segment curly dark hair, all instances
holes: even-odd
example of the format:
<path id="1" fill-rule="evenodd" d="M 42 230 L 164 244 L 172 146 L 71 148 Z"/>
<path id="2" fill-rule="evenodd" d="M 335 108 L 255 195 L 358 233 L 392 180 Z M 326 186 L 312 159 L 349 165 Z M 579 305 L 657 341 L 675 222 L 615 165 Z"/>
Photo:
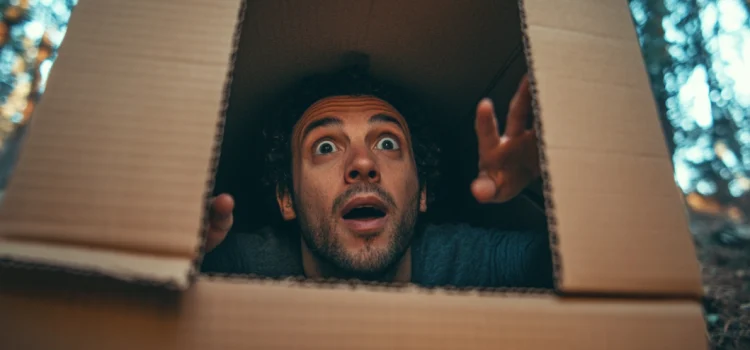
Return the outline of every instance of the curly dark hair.
<path id="1" fill-rule="evenodd" d="M 439 179 L 439 158 L 440 150 L 435 139 L 435 131 L 427 122 L 427 114 L 415 97 L 404 89 L 374 78 L 367 72 L 367 67 L 353 65 L 333 73 L 312 75 L 300 80 L 275 106 L 271 116 L 267 121 L 263 134 L 267 152 L 265 158 L 264 184 L 272 189 L 273 194 L 277 191 L 288 191 L 292 196 L 292 160 L 291 137 L 295 125 L 307 108 L 320 99 L 333 96 L 372 96 L 386 101 L 402 114 L 411 132 L 412 144 L 421 189 L 428 183 L 427 194 L 428 202 L 432 202 L 436 185 Z"/>

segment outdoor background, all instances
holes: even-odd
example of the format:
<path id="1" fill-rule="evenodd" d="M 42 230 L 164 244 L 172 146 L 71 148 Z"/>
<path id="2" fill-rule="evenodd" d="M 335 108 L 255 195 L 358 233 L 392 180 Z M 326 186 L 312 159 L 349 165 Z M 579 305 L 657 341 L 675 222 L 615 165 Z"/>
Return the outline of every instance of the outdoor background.
<path id="1" fill-rule="evenodd" d="M 705 303 L 709 335 L 717 349 L 750 349 L 750 129 L 750 0 L 621 0 L 629 3 L 652 84 L 653 93 L 660 112 L 668 146 L 673 155 L 675 181 L 684 192 L 703 269 L 707 297 Z M 20 138 L 44 89 L 46 80 L 66 31 L 68 19 L 78 0 L 0 0 L 0 200 L 13 164 Z"/>

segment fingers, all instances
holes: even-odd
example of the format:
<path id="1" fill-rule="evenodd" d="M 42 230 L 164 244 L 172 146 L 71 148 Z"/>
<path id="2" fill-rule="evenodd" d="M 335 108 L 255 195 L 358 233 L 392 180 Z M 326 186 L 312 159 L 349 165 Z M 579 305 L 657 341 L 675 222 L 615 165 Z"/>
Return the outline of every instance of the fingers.
<path id="1" fill-rule="evenodd" d="M 500 203 L 510 200 L 520 192 L 538 172 L 535 167 L 539 167 L 537 163 L 529 165 L 535 158 L 534 148 L 536 144 L 535 133 L 527 131 L 527 125 L 531 111 L 531 95 L 528 79 L 524 76 L 516 93 L 510 103 L 504 135 L 500 136 L 497 128 L 497 124 L 492 103 L 489 99 L 484 99 L 478 103 L 475 125 L 479 146 L 479 176 L 471 183 L 471 192 L 480 203 Z"/>
<path id="2" fill-rule="evenodd" d="M 504 136 L 513 137 L 520 135 L 525 131 L 529 116 L 531 113 L 531 92 L 530 92 L 528 79 L 526 75 L 524 75 L 517 91 L 510 103 Z"/>
<path id="3" fill-rule="evenodd" d="M 478 142 L 480 163 L 484 159 L 501 143 L 501 137 L 498 130 L 493 105 L 490 99 L 486 98 L 480 101 L 477 108 L 475 123 L 475 131 L 477 135 Z"/>
<path id="4" fill-rule="evenodd" d="M 230 195 L 222 194 L 213 199 L 209 214 L 209 226 L 208 235 L 206 241 L 206 251 L 208 252 L 212 250 L 222 242 L 231 228 L 233 221 L 233 217 L 232 213 L 234 208 L 234 200 Z"/>

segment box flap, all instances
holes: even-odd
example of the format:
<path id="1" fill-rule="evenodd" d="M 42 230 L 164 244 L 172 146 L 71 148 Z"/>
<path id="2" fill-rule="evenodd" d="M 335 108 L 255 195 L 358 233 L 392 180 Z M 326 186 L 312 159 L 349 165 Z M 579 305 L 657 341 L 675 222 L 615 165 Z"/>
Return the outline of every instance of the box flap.
<path id="1" fill-rule="evenodd" d="M 366 348 L 377 349 L 497 349 L 500 343 L 504 349 L 568 349 L 587 350 L 647 349 L 704 350 L 707 346 L 700 304 L 694 301 L 657 301 L 586 299 L 563 299 L 550 295 L 523 296 L 511 295 L 504 297 L 407 289 L 380 289 L 303 285 L 293 286 L 284 282 L 250 283 L 229 280 L 200 278 L 191 289 L 180 295 L 122 285 L 106 286 L 93 281 L 71 282 L 59 276 L 22 276 L 23 283 L 4 275 L 0 287 L 0 343 L 7 349 L 160 349 L 164 350 L 273 348 L 294 349 Z"/>
<path id="2" fill-rule="evenodd" d="M 28 242 L 7 240 L 0 240 L 0 261 L 5 260 L 18 262 L 27 267 L 36 267 L 43 266 L 48 269 L 61 270 L 70 270 L 95 275 L 105 275 L 115 277 L 121 280 L 136 282 L 148 281 L 182 289 L 188 286 L 194 265 L 193 261 L 181 257 L 163 256 L 145 253 L 134 253 L 125 251 L 98 249 L 73 245 L 62 245 L 51 243 Z"/>
<path id="3" fill-rule="evenodd" d="M 701 295 L 702 291 L 698 262 L 688 224 L 684 203 L 673 176 L 673 170 L 627 2 L 619 1 L 564 0 L 560 1 L 524 0 L 526 42 L 536 99 L 536 111 L 541 120 L 545 176 L 550 227 L 557 239 L 559 269 L 558 288 L 567 293 L 652 293 Z"/>
<path id="4" fill-rule="evenodd" d="M 0 209 L 0 237 L 7 241 L 26 242 L 36 247 L 18 250 L 18 245 L 3 247 L 3 256 L 23 261 L 54 260 L 57 264 L 106 268 L 101 255 L 111 253 L 107 259 L 129 255 L 192 261 L 198 256 L 207 185 L 212 178 L 214 150 L 219 118 L 223 113 L 224 90 L 234 46 L 233 37 L 241 1 L 213 1 L 81 0 L 74 9 L 65 38 L 50 76 L 45 95 L 34 114 L 30 130 Z M 61 246 L 84 247 L 90 254 L 51 254 Z M 123 264 L 107 265 L 115 276 Z"/>

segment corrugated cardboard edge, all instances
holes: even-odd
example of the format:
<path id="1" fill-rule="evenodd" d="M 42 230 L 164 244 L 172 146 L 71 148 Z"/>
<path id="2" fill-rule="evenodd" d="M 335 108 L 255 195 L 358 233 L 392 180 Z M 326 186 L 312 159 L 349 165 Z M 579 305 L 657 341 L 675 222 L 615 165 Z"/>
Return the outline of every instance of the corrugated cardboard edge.
<path id="1" fill-rule="evenodd" d="M 218 167 L 220 159 L 222 143 L 231 93 L 238 48 L 239 44 L 245 17 L 247 5 L 246 0 L 240 0 L 240 4 L 233 35 L 232 51 L 228 61 L 228 67 L 223 94 L 221 110 L 219 112 L 214 140 L 213 153 L 204 195 L 204 206 L 203 217 L 201 220 L 200 243 L 196 248 L 197 253 L 193 263 L 193 268 L 190 273 L 189 278 L 190 284 L 194 283 L 196 277 L 200 272 L 202 261 L 206 252 L 205 250 L 210 221 L 210 212 Z"/>
<path id="2" fill-rule="evenodd" d="M 562 266 L 558 244 L 558 238 L 551 184 L 550 175 L 547 165 L 542 121 L 540 117 L 541 111 L 537 97 L 538 93 L 534 71 L 534 65 L 533 58 L 531 54 L 531 44 L 528 35 L 528 26 L 525 13 L 524 0 L 518 0 L 518 9 L 520 18 L 523 47 L 523 53 L 525 56 L 528 68 L 528 74 L 529 88 L 531 91 L 534 129 L 538 140 L 538 153 L 543 184 L 544 208 L 547 219 L 547 223 L 549 235 L 549 241 L 552 258 L 555 289 L 559 291 L 561 286 L 562 271 Z"/>
<path id="3" fill-rule="evenodd" d="M 192 268 L 192 263 L 190 259 L 175 257 L 166 257 L 144 254 L 96 249 L 91 249 L 70 245 L 55 245 L 47 243 L 25 242 L 18 242 L 0 239 L 0 263 L 6 259 L 5 267 L 17 267 L 29 269 L 40 269 L 55 271 L 71 272 L 84 275 L 106 275 L 124 281 L 135 283 L 157 280 L 161 283 L 150 282 L 149 284 L 156 284 L 164 286 L 169 289 L 186 289 L 189 285 L 188 275 Z"/>
<path id="4" fill-rule="evenodd" d="M 275 278 L 251 274 L 236 274 L 207 273 L 201 274 L 200 279 L 210 281 L 240 283 L 271 286 L 278 285 L 294 288 L 309 288 L 338 289 L 342 288 L 354 291 L 385 291 L 437 293 L 443 293 L 465 295 L 497 296 L 520 295 L 555 295 L 555 290 L 539 288 L 513 288 L 509 287 L 489 288 L 466 287 L 462 288 L 449 285 L 444 285 L 432 287 L 417 285 L 413 283 L 390 283 L 367 281 L 362 281 L 354 279 L 346 280 L 334 278 L 324 278 L 312 279 L 300 276 Z"/>

